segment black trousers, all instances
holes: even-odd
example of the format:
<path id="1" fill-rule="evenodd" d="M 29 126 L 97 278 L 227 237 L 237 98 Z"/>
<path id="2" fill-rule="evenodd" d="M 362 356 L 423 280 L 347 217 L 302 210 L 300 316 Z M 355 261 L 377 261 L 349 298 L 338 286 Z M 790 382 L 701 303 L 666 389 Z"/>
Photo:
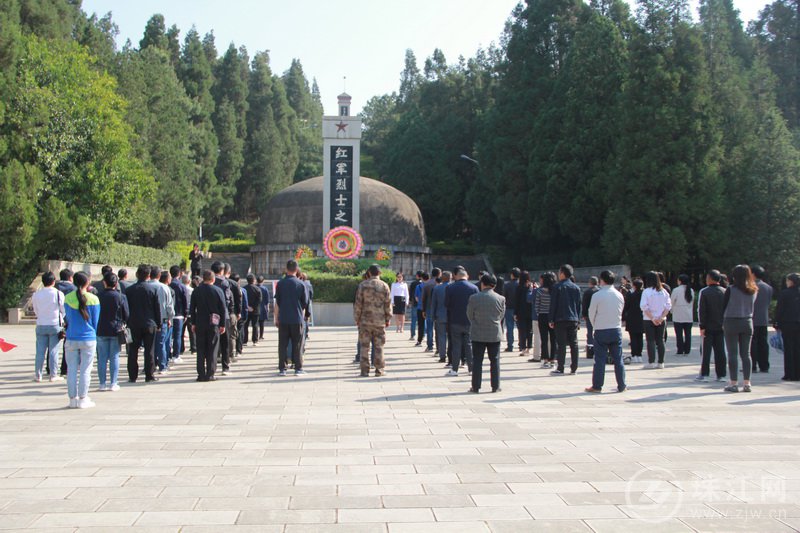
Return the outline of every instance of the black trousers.
<path id="1" fill-rule="evenodd" d="M 532 349 L 533 325 L 531 317 L 527 317 L 519 316 L 517 324 L 518 330 L 520 350 Z"/>
<path id="2" fill-rule="evenodd" d="M 219 346 L 219 358 L 221 361 L 223 371 L 227 371 L 230 367 L 230 363 L 232 348 L 230 334 L 230 323 L 226 323 L 225 333 L 220 335 Z"/>
<path id="3" fill-rule="evenodd" d="M 220 339 L 219 328 L 214 328 L 202 329 L 198 328 L 196 332 L 197 364 L 197 370 L 198 378 L 202 381 L 206 381 L 215 375 L 217 360 L 220 344 Z"/>
<path id="4" fill-rule="evenodd" d="M 754 331 L 751 343 L 751 357 L 754 371 L 760 370 L 767 373 L 770 367 L 769 358 L 768 326 L 754 326 Z"/>
<path id="5" fill-rule="evenodd" d="M 258 315 L 249 314 L 247 319 L 243 328 L 243 341 L 246 345 L 248 341 L 248 328 L 250 328 L 252 332 L 251 337 L 252 342 L 256 343 L 259 338 L 259 327 L 260 319 Z M 262 327 L 262 332 L 263 330 L 263 324 Z"/>
<path id="6" fill-rule="evenodd" d="M 557 354 L 555 332 L 549 326 L 549 319 L 547 314 L 540 314 L 537 321 L 541 340 L 541 356 L 542 360 L 554 360 Z"/>
<path id="7" fill-rule="evenodd" d="M 263 339 L 264 335 L 264 328 L 267 318 L 263 316 L 259 316 L 258 324 L 259 330 L 258 340 L 259 340 Z"/>
<path id="8" fill-rule="evenodd" d="M 643 352 L 644 344 L 644 331 L 629 331 L 630 345 L 631 357 L 641 357 Z"/>
<path id="9" fill-rule="evenodd" d="M 784 346 L 784 379 L 791 381 L 800 381 L 800 323 L 794 322 L 784 322 L 779 324 L 780 330 L 782 335 Z"/>
<path id="10" fill-rule="evenodd" d="M 155 363 L 154 357 L 156 336 L 155 326 L 143 328 L 131 328 L 132 338 L 132 342 L 128 347 L 128 355 L 127 368 L 130 381 L 135 382 L 138 378 L 139 371 L 138 354 L 139 348 L 143 346 L 144 354 L 144 367 L 146 379 L 153 379 Z"/>
<path id="11" fill-rule="evenodd" d="M 692 323 L 685 323 L 673 322 L 673 327 L 675 332 L 677 353 L 680 354 L 689 354 L 691 351 L 691 341 Z"/>
<path id="12" fill-rule="evenodd" d="M 500 342 L 495 342 L 489 343 L 472 340 L 472 348 L 473 360 L 471 381 L 472 379 L 472 389 L 476 391 L 480 391 L 482 380 L 482 366 L 485 352 L 488 352 L 488 356 L 490 364 L 490 379 L 492 391 L 499 390 L 500 375 L 499 360 Z"/>
<path id="13" fill-rule="evenodd" d="M 237 334 L 235 340 L 236 350 L 237 354 L 241 354 L 243 351 L 243 346 L 246 341 L 246 331 L 245 329 L 246 325 L 246 321 L 242 321 L 240 320 L 237 324 Z"/>
<path id="14" fill-rule="evenodd" d="M 701 375 L 706 377 L 710 375 L 710 364 L 712 349 L 714 354 L 715 372 L 717 378 L 724 378 L 727 374 L 726 354 L 725 349 L 724 334 L 723 330 L 715 331 L 706 330 L 702 343 L 702 352 Z"/>
<path id="15" fill-rule="evenodd" d="M 578 322 L 567 321 L 555 322 L 555 329 L 557 348 L 557 369 L 564 372 L 567 346 L 570 347 L 571 365 L 570 369 L 572 373 L 576 372 L 578 367 L 579 352 L 577 338 Z"/>
<path id="16" fill-rule="evenodd" d="M 292 348 L 292 361 L 294 365 L 295 371 L 302 369 L 303 360 L 302 353 L 302 346 L 303 326 L 300 324 L 286 324 L 280 323 L 278 327 L 278 342 L 279 364 L 279 370 L 285 371 L 286 367 L 286 361 L 289 343 L 291 342 Z"/>
<path id="17" fill-rule="evenodd" d="M 418 329 L 417 342 L 421 343 L 424 336 L 425 330 L 425 319 L 423 316 L 423 310 L 416 310 L 417 316 L 417 325 Z"/>
<path id="18" fill-rule="evenodd" d="M 656 362 L 656 350 L 658 357 L 658 363 L 663 363 L 665 354 L 665 341 L 664 337 L 666 329 L 666 322 L 662 322 L 659 326 L 655 326 L 651 320 L 645 320 L 644 324 L 647 346 L 648 362 L 652 364 Z"/>

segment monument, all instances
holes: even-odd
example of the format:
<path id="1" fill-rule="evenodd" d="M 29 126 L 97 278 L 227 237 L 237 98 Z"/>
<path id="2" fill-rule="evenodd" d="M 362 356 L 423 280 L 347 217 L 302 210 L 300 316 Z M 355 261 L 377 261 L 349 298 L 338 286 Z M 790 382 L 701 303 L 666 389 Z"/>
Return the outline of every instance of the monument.
<path id="1" fill-rule="evenodd" d="M 322 248 L 323 238 L 332 227 L 349 226 L 360 232 L 364 242 L 362 257 L 372 257 L 382 246 L 392 253 L 392 269 L 406 273 L 430 269 L 430 251 L 420 210 L 412 199 L 397 189 L 379 181 L 360 176 L 360 153 L 361 119 L 350 116 L 350 96 L 342 93 L 338 100 L 338 116 L 324 116 L 322 125 L 324 175 L 299 182 L 276 194 L 267 204 L 262 212 L 256 236 L 256 245 L 251 248 L 251 268 L 254 273 L 273 277 L 282 274 L 287 260 L 293 258 L 298 247 L 307 245 L 319 256 L 324 255 Z"/>

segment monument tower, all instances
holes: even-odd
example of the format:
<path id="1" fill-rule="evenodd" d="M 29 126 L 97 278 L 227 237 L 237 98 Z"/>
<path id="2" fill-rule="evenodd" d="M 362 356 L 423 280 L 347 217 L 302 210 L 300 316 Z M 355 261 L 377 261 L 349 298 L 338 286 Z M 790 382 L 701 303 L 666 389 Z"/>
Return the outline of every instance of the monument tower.
<path id="1" fill-rule="evenodd" d="M 360 219 L 359 192 L 361 122 L 359 118 L 350 116 L 351 95 L 344 93 L 338 96 L 338 116 L 324 116 L 322 126 L 324 158 L 323 219 L 323 239 L 332 227 L 349 226 L 360 232 Z"/>

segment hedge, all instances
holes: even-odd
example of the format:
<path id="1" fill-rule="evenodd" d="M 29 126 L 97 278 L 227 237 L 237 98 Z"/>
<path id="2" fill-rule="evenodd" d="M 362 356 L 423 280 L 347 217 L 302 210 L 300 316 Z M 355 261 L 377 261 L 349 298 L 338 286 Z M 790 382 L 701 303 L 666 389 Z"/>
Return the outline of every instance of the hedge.
<path id="1" fill-rule="evenodd" d="M 331 260 L 326 257 L 315 257 L 302 259 L 297 261 L 302 271 L 310 271 L 327 272 L 328 270 L 326 266 Z M 366 271 L 372 264 L 377 264 L 384 270 L 388 269 L 390 262 L 389 260 L 382 261 L 378 261 L 373 258 L 365 258 L 363 259 L 355 259 L 338 261 L 338 263 L 349 263 L 354 264 L 359 275 Z"/>
<path id="2" fill-rule="evenodd" d="M 355 299 L 356 289 L 362 280 L 360 277 L 342 276 L 336 274 L 314 271 L 305 271 L 314 288 L 314 301 L 318 302 L 339 303 L 352 303 Z M 388 271 L 384 271 L 380 278 L 389 285 L 396 281 L 396 276 L 394 272 Z"/>
<path id="3" fill-rule="evenodd" d="M 173 265 L 181 265 L 181 258 L 177 252 L 170 250 L 165 250 L 119 243 L 112 243 L 107 250 L 91 250 L 83 254 L 79 260 L 83 262 L 99 264 L 112 264 L 122 266 L 137 266 L 140 264 L 148 264 L 157 265 L 161 267 L 169 267 Z"/>

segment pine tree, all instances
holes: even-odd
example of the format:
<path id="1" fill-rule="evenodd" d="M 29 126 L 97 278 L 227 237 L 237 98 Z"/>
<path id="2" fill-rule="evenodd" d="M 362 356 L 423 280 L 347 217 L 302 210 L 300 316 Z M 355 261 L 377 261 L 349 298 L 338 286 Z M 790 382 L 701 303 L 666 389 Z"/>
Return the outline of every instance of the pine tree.
<path id="1" fill-rule="evenodd" d="M 286 90 L 286 96 L 289 104 L 295 112 L 298 121 L 299 163 L 293 178 L 295 182 L 322 174 L 322 144 L 321 129 L 323 110 L 321 104 L 315 100 L 311 92 L 301 64 L 299 60 L 294 59 L 290 67 L 284 74 L 282 80 Z"/>

